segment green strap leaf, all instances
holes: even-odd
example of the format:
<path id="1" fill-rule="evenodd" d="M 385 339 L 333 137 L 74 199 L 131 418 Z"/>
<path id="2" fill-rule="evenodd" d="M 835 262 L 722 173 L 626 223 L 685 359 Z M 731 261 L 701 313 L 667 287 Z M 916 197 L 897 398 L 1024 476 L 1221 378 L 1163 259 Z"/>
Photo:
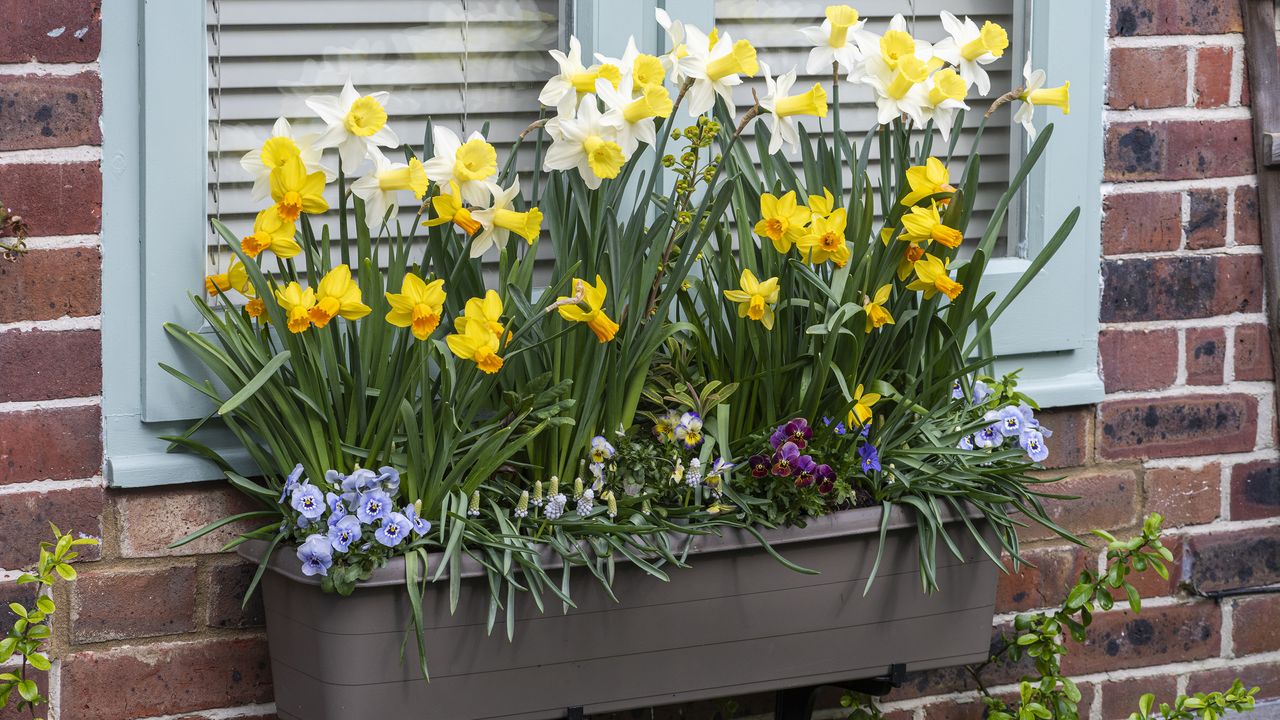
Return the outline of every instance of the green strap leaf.
<path id="1" fill-rule="evenodd" d="M 219 408 L 219 415 L 226 415 L 237 408 L 256 393 L 275 373 L 282 365 L 290 359 L 291 351 L 285 350 L 275 356 L 246 384 Z"/>

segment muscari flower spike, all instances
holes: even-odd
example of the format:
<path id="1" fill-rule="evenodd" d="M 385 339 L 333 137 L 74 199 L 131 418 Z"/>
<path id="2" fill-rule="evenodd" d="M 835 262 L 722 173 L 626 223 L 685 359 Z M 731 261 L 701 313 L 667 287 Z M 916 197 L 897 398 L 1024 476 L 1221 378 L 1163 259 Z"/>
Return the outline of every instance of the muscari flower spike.
<path id="1" fill-rule="evenodd" d="M 530 499 L 529 492 L 526 490 L 523 491 L 513 512 L 513 517 L 520 519 L 527 517 Z"/>

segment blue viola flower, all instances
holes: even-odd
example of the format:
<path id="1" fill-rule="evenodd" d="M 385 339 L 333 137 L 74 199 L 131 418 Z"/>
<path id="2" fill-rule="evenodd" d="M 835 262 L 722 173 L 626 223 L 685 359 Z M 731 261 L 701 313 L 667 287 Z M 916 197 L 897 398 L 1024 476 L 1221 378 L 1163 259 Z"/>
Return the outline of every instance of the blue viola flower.
<path id="1" fill-rule="evenodd" d="M 874 445 L 868 442 L 859 446 L 858 453 L 861 459 L 860 465 L 864 473 L 869 473 L 873 471 L 881 471 L 882 468 L 878 452 Z"/>
<path id="2" fill-rule="evenodd" d="M 305 518 L 309 520 L 315 520 L 322 516 L 326 510 L 325 497 L 319 488 L 308 483 L 295 486 L 290 496 L 290 506 Z"/>
<path id="3" fill-rule="evenodd" d="M 843 421 L 836 424 L 833 430 L 834 434 L 841 436 L 845 435 L 847 433 L 847 429 L 845 424 Z"/>
<path id="4" fill-rule="evenodd" d="M 326 575 L 333 562 L 331 543 L 325 534 L 312 534 L 307 537 L 297 551 L 297 556 L 301 563 L 301 569 L 304 575 L 311 576 L 318 575 Z"/>
<path id="5" fill-rule="evenodd" d="M 379 468 L 377 480 L 380 487 L 388 493 L 394 496 L 398 491 L 400 484 L 400 474 L 396 469 L 390 466 L 383 466 Z"/>
<path id="6" fill-rule="evenodd" d="M 988 449 L 999 446 L 1003 441 L 1003 436 L 1000 432 L 997 425 L 993 424 L 986 427 L 974 434 L 973 439 L 973 444 L 978 448 Z"/>
<path id="7" fill-rule="evenodd" d="M 347 507 L 342 497 L 332 492 L 327 492 L 325 496 L 326 502 L 329 512 L 328 525 L 332 527 L 340 520 L 349 515 Z"/>
<path id="8" fill-rule="evenodd" d="M 957 446 L 959 449 L 966 450 L 973 450 L 975 446 L 973 436 L 966 436 L 961 439 Z"/>
<path id="9" fill-rule="evenodd" d="M 385 518 L 391 513 L 392 507 L 391 499 L 386 492 L 376 488 L 358 496 L 356 504 L 356 515 L 362 523 L 369 524 Z"/>
<path id="10" fill-rule="evenodd" d="M 403 514 L 409 521 L 415 534 L 420 537 L 429 532 L 432 526 L 430 521 L 423 519 L 419 516 L 416 506 L 411 504 L 406 506 L 403 510 Z"/>
<path id="11" fill-rule="evenodd" d="M 299 462 L 286 478 L 279 501 L 280 504 L 284 504 L 288 496 L 297 485 L 304 471 L 303 465 Z"/>
<path id="12" fill-rule="evenodd" d="M 333 469 L 325 471 L 325 481 L 331 488 L 341 488 L 345 476 L 338 471 Z"/>
<path id="13" fill-rule="evenodd" d="M 953 383 L 950 396 L 953 399 L 963 399 L 965 396 L 962 384 L 960 380 L 956 379 Z"/>
<path id="14" fill-rule="evenodd" d="M 342 479 L 341 487 L 343 498 L 349 503 L 353 503 L 360 496 L 374 490 L 380 489 L 378 475 L 371 470 L 361 468 Z"/>
<path id="15" fill-rule="evenodd" d="M 347 515 L 331 525 L 328 532 L 328 538 L 333 550 L 337 552 L 347 552 L 351 544 L 359 539 L 362 533 L 361 525 L 357 517 L 351 515 Z"/>
<path id="16" fill-rule="evenodd" d="M 717 457 L 712 463 L 707 474 L 708 478 L 725 476 L 735 467 L 734 463 L 727 462 L 723 457 Z"/>
<path id="17" fill-rule="evenodd" d="M 1029 429 L 1020 434 L 1019 443 L 1027 453 L 1031 460 L 1035 462 L 1042 462 L 1048 457 L 1048 450 L 1042 434 L 1039 430 Z"/>
<path id="18" fill-rule="evenodd" d="M 391 512 L 383 520 L 382 524 L 375 533 L 375 539 L 381 544 L 388 547 L 395 547 L 405 540 L 413 530 L 412 524 L 404 514 L 396 512 Z"/>
<path id="19" fill-rule="evenodd" d="M 990 397 L 993 391 L 986 383 L 981 380 L 976 380 L 973 387 L 973 403 L 976 405 L 984 404 Z"/>

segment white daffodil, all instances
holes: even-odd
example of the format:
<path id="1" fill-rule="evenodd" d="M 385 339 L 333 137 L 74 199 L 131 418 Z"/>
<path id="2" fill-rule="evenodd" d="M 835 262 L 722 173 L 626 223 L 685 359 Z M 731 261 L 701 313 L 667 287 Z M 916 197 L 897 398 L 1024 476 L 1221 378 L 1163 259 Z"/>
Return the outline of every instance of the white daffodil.
<path id="1" fill-rule="evenodd" d="M 1069 82 L 1055 88 L 1044 88 L 1047 77 L 1043 69 L 1032 70 L 1031 59 L 1029 54 L 1023 69 L 1024 87 L 1018 98 L 1023 103 L 1013 116 L 1014 121 L 1021 123 L 1032 140 L 1036 137 L 1037 131 L 1033 123 L 1034 109 L 1038 105 L 1057 106 L 1062 110 L 1064 115 L 1069 114 Z"/>
<path id="2" fill-rule="evenodd" d="M 554 139 L 544 159 L 544 167 L 548 170 L 578 170 L 589 189 L 598 189 L 603 179 L 617 177 L 627 158 L 617 140 L 617 130 L 599 111 L 595 94 L 583 96 L 575 117 L 561 116 L 558 128 L 559 137 Z"/>
<path id="3" fill-rule="evenodd" d="M 323 166 L 321 162 L 322 150 L 315 145 L 320 133 L 295 134 L 288 120 L 282 116 L 275 121 L 271 135 L 261 147 L 249 151 L 241 159 L 241 167 L 254 178 L 252 197 L 256 202 L 270 196 L 270 172 L 296 157 L 302 161 L 308 174 L 323 170 L 327 181 L 332 180 L 335 175 L 332 170 Z"/>
<path id="4" fill-rule="evenodd" d="M 373 170 L 351 184 L 351 192 L 363 201 L 366 225 L 375 232 L 382 224 L 389 209 L 393 216 L 397 207 L 396 198 L 398 191 L 410 190 L 419 201 L 423 197 L 429 185 L 429 180 L 422 162 L 413 157 L 408 164 L 393 163 L 379 151 L 375 150 L 370 153 L 374 166 Z"/>
<path id="5" fill-rule="evenodd" d="M 489 201 L 489 184 L 497 175 L 497 150 L 478 132 L 473 132 L 465 143 L 449 128 L 433 124 L 432 131 L 434 156 L 425 163 L 427 178 L 445 188 L 450 181 L 456 182 L 465 200 L 472 205 L 482 206 Z"/>
<path id="6" fill-rule="evenodd" d="M 985 96 L 990 90 L 990 79 L 983 66 L 991 63 L 1002 57 L 1009 44 L 1008 34 L 1000 25 L 987 20 L 981 28 L 971 19 L 967 17 L 962 22 L 951 13 L 944 11 L 939 14 L 944 28 L 950 37 L 943 39 L 935 45 L 934 52 L 938 57 L 955 66 L 966 84 L 976 84 L 979 94 Z"/>
<path id="7" fill-rule="evenodd" d="M 633 98 L 632 81 L 631 76 L 624 76 L 616 90 L 606 79 L 597 80 L 596 91 L 606 107 L 605 122 L 613 125 L 616 130 L 616 140 L 625 155 L 629 156 L 637 149 L 639 141 L 654 146 L 656 140 L 655 119 L 669 117 L 673 109 L 673 102 L 666 88 L 661 85 L 651 85 L 641 88 L 641 96 Z"/>
<path id="8" fill-rule="evenodd" d="M 863 54 L 866 72 L 863 82 L 874 87 L 878 112 L 877 123 L 886 124 L 906 113 L 918 126 L 924 124 L 920 94 L 910 92 L 914 87 L 925 81 L 941 62 L 934 58 L 932 45 L 926 41 L 914 39 L 907 31 L 905 19 L 900 14 L 893 17 L 884 36 L 865 31 L 857 32 L 859 47 Z"/>
<path id="9" fill-rule="evenodd" d="M 826 18 L 822 25 L 803 28 L 799 31 L 816 46 L 810 51 L 806 65 L 806 74 L 827 74 L 834 64 L 838 64 L 838 71 L 849 75 L 850 81 L 857 82 L 862 74 L 862 54 L 857 44 L 856 36 L 861 31 L 866 20 L 860 20 L 857 11 L 846 5 L 834 5 L 826 7 Z"/>
<path id="10" fill-rule="evenodd" d="M 505 190 L 495 185 L 490 188 L 494 203 L 486 209 L 472 211 L 471 217 L 480 223 L 481 231 L 473 238 L 469 255 L 473 258 L 479 257 L 493 247 L 505 247 L 511 233 L 515 232 L 531 244 L 537 237 L 540 231 L 543 216 L 539 209 L 535 207 L 527 211 L 515 211 L 513 202 L 520 194 L 519 182 L 517 178 L 511 187 Z"/>
<path id="11" fill-rule="evenodd" d="M 378 147 L 396 148 L 401 144 L 397 135 L 387 124 L 385 105 L 389 97 L 388 92 L 377 92 L 362 96 L 354 88 L 350 78 L 338 96 L 312 96 L 306 100 L 307 106 L 327 124 L 327 128 L 314 145 L 321 149 L 337 146 L 343 170 L 348 173 L 353 172 L 369 152 Z"/>
<path id="12" fill-rule="evenodd" d="M 967 92 L 967 85 L 954 68 L 948 67 L 935 72 L 925 83 L 914 86 L 909 94 L 913 96 L 914 105 L 919 106 L 922 124 L 932 120 L 939 131 L 944 142 L 949 141 L 950 134 L 955 122 L 956 113 L 960 110 L 969 110 L 965 100 Z"/>
<path id="13" fill-rule="evenodd" d="M 660 57 L 661 62 L 673 81 L 677 86 L 683 84 L 685 77 L 680 65 L 680 60 L 688 55 L 685 26 L 682 21 L 672 19 L 664 9 L 656 7 L 655 12 L 656 20 L 666 33 L 670 42 L 671 49 Z"/>
<path id="14" fill-rule="evenodd" d="M 638 92 L 649 86 L 664 85 L 666 74 L 666 68 L 663 61 L 656 56 L 640 53 L 632 35 L 629 40 L 621 58 L 610 58 L 598 52 L 595 57 L 602 67 L 611 66 L 619 68 L 622 79 L 630 78 L 632 87 Z M 621 88 L 621 82 L 611 84 L 615 88 Z"/>
<path id="15" fill-rule="evenodd" d="M 788 144 L 793 154 L 800 140 L 794 117 L 799 116 L 826 117 L 828 110 L 826 93 L 821 85 L 816 83 L 809 91 L 796 95 L 788 94 L 796 80 L 796 72 L 794 68 L 776 79 L 772 78 L 768 64 L 761 63 L 766 82 L 766 96 L 759 101 L 761 108 L 769 113 L 770 120 L 771 138 L 768 152 L 772 155 L 780 150 L 784 142 Z"/>
<path id="16" fill-rule="evenodd" d="M 557 49 L 550 50 L 549 53 L 558 65 L 559 72 L 548 80 L 539 94 L 539 100 L 543 105 L 555 107 L 560 114 L 571 114 L 582 95 L 593 92 L 596 80 L 603 77 L 616 84 L 620 79 L 622 71 L 614 64 L 601 64 L 587 68 L 582 61 L 581 43 L 574 35 L 569 38 L 569 50 L 567 54 Z"/>
<path id="17" fill-rule="evenodd" d="M 723 98 L 731 116 L 736 114 L 736 106 L 732 97 L 732 88 L 743 83 L 741 75 L 754 76 L 759 70 L 755 48 L 745 39 L 734 42 L 728 32 L 717 38 L 710 37 L 693 26 L 686 26 L 688 56 L 679 60 L 683 71 L 694 82 L 689 94 L 688 112 L 692 116 L 702 115 L 714 107 L 716 94 Z"/>

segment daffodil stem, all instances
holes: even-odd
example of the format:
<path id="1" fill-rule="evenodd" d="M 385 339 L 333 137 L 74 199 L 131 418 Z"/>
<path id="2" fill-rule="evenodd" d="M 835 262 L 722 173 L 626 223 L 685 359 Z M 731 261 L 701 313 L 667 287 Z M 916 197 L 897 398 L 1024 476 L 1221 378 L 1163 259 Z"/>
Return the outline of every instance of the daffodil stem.
<path id="1" fill-rule="evenodd" d="M 692 88 L 694 81 L 692 78 L 688 78 L 681 86 L 673 106 L 672 114 L 674 114 L 679 108 L 688 91 Z"/>
<path id="2" fill-rule="evenodd" d="M 749 124 L 753 120 L 760 114 L 761 110 L 758 99 L 755 95 L 755 91 L 753 89 L 753 96 L 756 101 L 754 105 L 744 113 L 733 135 L 734 139 L 739 138 Z"/>
<path id="3" fill-rule="evenodd" d="M 518 140 L 522 141 L 530 133 L 537 129 L 543 128 L 547 122 L 547 118 L 542 118 L 528 125 L 518 136 Z"/>
<path id="4" fill-rule="evenodd" d="M 1019 86 L 994 100 L 984 115 L 984 118 L 989 117 L 998 109 L 1005 104 L 1009 103 L 1019 98 L 1025 91 L 1025 87 Z"/>

